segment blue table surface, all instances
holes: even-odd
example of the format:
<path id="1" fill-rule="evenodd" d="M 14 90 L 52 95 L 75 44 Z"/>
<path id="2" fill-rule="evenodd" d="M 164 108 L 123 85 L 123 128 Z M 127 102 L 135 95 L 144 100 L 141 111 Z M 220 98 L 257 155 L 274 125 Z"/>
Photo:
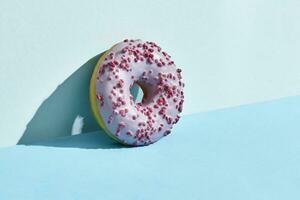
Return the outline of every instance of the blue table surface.
<path id="1" fill-rule="evenodd" d="M 266 102 L 184 116 L 174 128 L 171 135 L 150 146 L 135 148 L 125 148 L 115 143 L 100 131 L 41 142 L 29 146 L 19 145 L 0 149 L 0 199 L 122 199 L 137 200 L 170 199 L 174 200 L 213 199 L 248 200 L 259 199 L 300 199 L 300 96 Z"/>

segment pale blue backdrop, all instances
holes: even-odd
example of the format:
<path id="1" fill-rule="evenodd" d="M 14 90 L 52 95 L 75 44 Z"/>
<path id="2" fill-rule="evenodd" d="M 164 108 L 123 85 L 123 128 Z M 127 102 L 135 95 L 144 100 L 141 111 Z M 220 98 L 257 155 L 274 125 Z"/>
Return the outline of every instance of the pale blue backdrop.
<path id="1" fill-rule="evenodd" d="M 300 57 L 298 56 L 300 48 L 300 2 L 291 0 L 282 1 L 276 0 L 232 0 L 162 1 L 155 0 L 149 1 L 98 1 L 47 1 L 29 0 L 25 2 L 13 0 L 0 0 L 0 109 L 1 113 L 0 128 L 0 147 L 16 144 L 24 133 L 55 136 L 71 134 L 75 119 L 81 119 L 83 126 L 82 132 L 94 130 L 96 126 L 88 112 L 86 95 L 87 83 L 94 60 L 85 65 L 89 60 L 124 38 L 139 38 L 155 41 L 171 54 L 176 62 L 183 70 L 183 74 L 186 85 L 186 99 L 184 114 L 192 113 L 300 94 Z"/>

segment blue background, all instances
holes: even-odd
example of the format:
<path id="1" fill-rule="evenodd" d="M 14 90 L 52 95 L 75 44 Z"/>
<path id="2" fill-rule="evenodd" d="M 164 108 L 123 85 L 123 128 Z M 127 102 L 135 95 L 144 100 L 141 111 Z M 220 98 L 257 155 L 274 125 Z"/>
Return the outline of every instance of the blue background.
<path id="1" fill-rule="evenodd" d="M 14 0 L 0 0 L 0 199 L 176 199 L 300 199 L 300 140 L 299 135 L 300 101 L 300 60 L 298 54 L 300 50 L 300 2 L 295 0 L 221 0 L 163 1 L 159 0 L 107 1 L 81 1 L 75 0 L 47 1 L 29 0 L 25 2 Z M 172 56 L 176 64 L 183 69 L 183 75 L 186 85 L 183 117 L 169 136 L 150 146 L 137 148 L 125 148 L 113 142 L 100 130 L 90 112 L 88 98 L 88 86 L 92 71 L 100 54 L 123 38 L 139 38 L 156 42 Z"/>

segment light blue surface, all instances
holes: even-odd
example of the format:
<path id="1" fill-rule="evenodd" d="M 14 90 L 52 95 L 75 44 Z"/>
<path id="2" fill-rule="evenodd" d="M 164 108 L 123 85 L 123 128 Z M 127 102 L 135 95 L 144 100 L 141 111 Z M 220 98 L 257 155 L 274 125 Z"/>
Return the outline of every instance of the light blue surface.
<path id="1" fill-rule="evenodd" d="M 78 108 L 78 102 L 86 102 L 77 96 L 85 84 L 88 70 L 82 68 L 83 64 L 98 54 L 109 48 L 115 43 L 126 38 L 138 38 L 155 41 L 172 56 L 176 64 L 183 69 L 183 77 L 186 84 L 184 114 L 190 114 L 218 108 L 233 106 L 300 94 L 300 11 L 300 2 L 296 0 L 193 0 L 186 1 L 180 0 L 91 0 L 87 1 L 79 0 L 29 0 L 25 2 L 17 0 L 0 0 L 0 109 L 1 113 L 0 128 L 0 146 L 14 145 L 30 130 L 41 129 L 47 133 L 51 124 L 46 124 L 44 119 L 55 122 L 51 128 L 58 127 L 52 131 L 57 135 L 71 135 L 72 123 L 78 115 L 84 118 L 83 131 L 93 131 L 94 124 L 82 107 Z M 53 120 L 52 116 L 44 115 L 45 105 L 49 105 L 55 115 L 66 117 L 66 121 Z M 52 109 L 64 104 L 69 103 L 66 110 Z M 75 92 L 74 97 L 68 92 Z M 67 131 L 62 134 L 61 130 Z"/>
<path id="2" fill-rule="evenodd" d="M 192 200 L 196 199 L 249 200 L 284 200 L 300 199 L 300 124 L 300 96 L 257 104 L 185 116 L 176 126 L 171 135 L 150 146 L 138 148 L 122 148 L 100 133 L 96 132 L 63 138 L 56 140 L 41 142 L 31 146 L 17 146 L 0 149 L 0 199 L 122 199 L 138 200 L 168 199 L 179 200 L 185 199 Z"/>

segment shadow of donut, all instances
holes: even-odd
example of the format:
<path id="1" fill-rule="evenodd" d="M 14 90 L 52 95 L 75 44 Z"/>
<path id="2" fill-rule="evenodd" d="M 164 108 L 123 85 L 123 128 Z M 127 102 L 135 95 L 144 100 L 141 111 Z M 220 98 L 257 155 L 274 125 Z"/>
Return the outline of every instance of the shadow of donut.
<path id="1" fill-rule="evenodd" d="M 95 66 L 99 58 L 104 52 L 88 60 L 85 64 L 84 64 L 61 84 L 55 90 L 39 107 L 33 117 L 27 125 L 23 134 L 18 143 L 24 145 L 39 145 L 61 147 L 94 148 L 116 148 L 120 147 L 105 134 L 103 132 L 97 123 L 93 116 L 90 108 L 89 95 L 89 83 Z M 94 131 L 100 132 L 86 135 L 78 133 L 83 133 L 96 132 Z M 77 131 L 74 136 L 74 126 L 76 130 L 76 126 L 79 126 Z M 56 140 L 57 137 L 63 137 L 63 140 Z M 135 90 L 137 93 L 137 88 Z"/>

